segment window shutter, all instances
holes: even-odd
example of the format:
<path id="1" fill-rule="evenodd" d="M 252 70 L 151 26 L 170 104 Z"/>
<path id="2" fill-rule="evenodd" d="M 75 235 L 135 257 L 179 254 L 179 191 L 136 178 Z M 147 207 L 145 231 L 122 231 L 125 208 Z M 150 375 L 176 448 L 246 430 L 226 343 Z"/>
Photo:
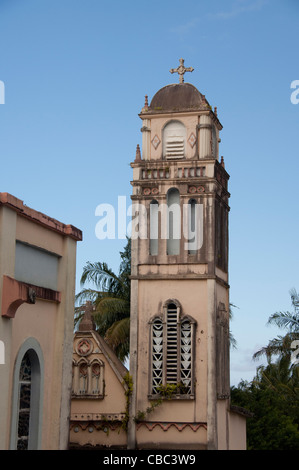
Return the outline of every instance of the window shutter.
<path id="1" fill-rule="evenodd" d="M 191 324 L 189 321 L 185 321 L 181 324 L 180 350 L 180 363 L 181 367 L 180 372 L 180 382 L 184 385 L 184 389 L 183 394 L 191 394 L 192 376 L 192 339 Z"/>
<path id="2" fill-rule="evenodd" d="M 163 385 L 172 384 L 176 386 L 175 391 L 176 398 L 179 395 L 185 396 L 188 395 L 193 396 L 193 358 L 194 324 L 192 320 L 188 317 L 183 318 L 180 322 L 180 307 L 172 302 L 165 306 L 163 322 L 159 316 L 154 320 L 151 325 L 152 368 L 151 381 L 151 394 L 156 395 L 160 394 L 159 386 Z"/>
<path id="3" fill-rule="evenodd" d="M 166 143 L 166 159 L 171 159 L 184 158 L 184 141 L 183 137 L 176 136 L 178 137 L 168 137 Z"/>
<path id="4" fill-rule="evenodd" d="M 167 349 L 166 372 L 166 379 L 167 383 L 174 383 L 176 384 L 178 380 L 177 376 L 178 360 L 178 350 L 177 346 L 178 340 L 178 333 L 177 312 L 177 308 L 174 304 L 170 304 L 167 309 Z"/>
<path id="5" fill-rule="evenodd" d="M 162 384 L 163 378 L 163 324 L 160 319 L 156 319 L 152 326 L 152 393 L 155 394 L 159 393 L 157 387 Z"/>
<path id="6" fill-rule="evenodd" d="M 185 149 L 186 133 L 186 129 L 183 123 L 179 121 L 170 121 L 165 127 L 163 131 L 163 155 L 165 159 L 181 159 L 185 157 Z"/>

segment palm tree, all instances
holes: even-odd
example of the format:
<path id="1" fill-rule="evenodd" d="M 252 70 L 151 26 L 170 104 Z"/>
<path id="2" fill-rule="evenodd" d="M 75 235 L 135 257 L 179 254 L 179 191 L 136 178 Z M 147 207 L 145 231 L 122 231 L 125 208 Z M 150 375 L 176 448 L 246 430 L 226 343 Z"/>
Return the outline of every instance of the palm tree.
<path id="1" fill-rule="evenodd" d="M 82 289 L 80 293 L 76 295 L 76 302 L 78 306 L 75 309 L 75 324 L 78 324 L 83 316 L 87 302 L 91 302 L 93 306 L 93 316 L 97 331 L 113 349 L 121 361 L 125 361 L 129 354 L 130 316 L 130 282 L 131 260 L 131 242 L 129 238 L 123 252 L 120 252 L 121 262 L 118 276 L 113 272 L 105 262 L 86 263 L 81 279 L 81 287 L 90 282 L 93 288 L 87 287 Z"/>
<path id="2" fill-rule="evenodd" d="M 269 341 L 268 345 L 262 348 L 253 355 L 253 358 L 256 359 L 264 355 L 267 359 L 269 363 L 273 355 L 281 359 L 284 357 L 290 358 L 292 351 L 291 345 L 293 341 L 299 339 L 299 295 L 295 289 L 290 290 L 291 301 L 294 311 L 292 312 L 287 311 L 285 312 L 277 312 L 271 315 L 268 320 L 268 324 L 274 324 L 280 328 L 284 328 L 287 329 L 287 333 L 283 336 L 279 336 Z"/>

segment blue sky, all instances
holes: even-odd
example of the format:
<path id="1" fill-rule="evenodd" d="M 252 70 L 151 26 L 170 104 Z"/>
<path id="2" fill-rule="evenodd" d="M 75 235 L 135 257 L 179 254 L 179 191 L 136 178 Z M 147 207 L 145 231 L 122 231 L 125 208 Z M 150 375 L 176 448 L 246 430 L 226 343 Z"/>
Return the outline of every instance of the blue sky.
<path id="1" fill-rule="evenodd" d="M 231 300 L 236 306 L 231 327 L 239 348 L 231 354 L 231 383 L 236 384 L 242 379 L 252 380 L 257 364 L 251 361 L 252 354 L 277 334 L 275 328 L 266 326 L 269 315 L 278 310 L 290 310 L 290 288 L 299 288 L 298 273 L 298 150 L 299 106 L 291 103 L 291 82 L 299 79 L 297 43 L 298 37 L 299 3 L 295 0 L 189 0 L 115 1 L 89 0 L 0 0 L 0 80 L 5 84 L 5 104 L 0 104 L 0 154 L 1 160 L 0 191 L 10 193 L 23 200 L 25 204 L 82 230 L 85 238 L 78 246 L 77 265 L 77 291 L 81 272 L 86 261 L 106 261 L 117 271 L 119 264 L 119 251 L 124 247 L 124 240 L 98 240 L 95 235 L 96 218 L 95 209 L 101 202 L 116 205 L 118 196 L 126 196 L 130 205 L 132 171 L 129 164 L 135 157 L 136 144 L 141 144 L 141 122 L 138 116 L 147 93 L 150 100 L 158 89 L 179 79 L 168 70 L 177 66 L 182 56 L 186 65 L 195 68 L 185 79 L 196 86 L 218 110 L 218 115 L 223 127 L 220 151 L 230 175 L 230 272 Z"/>

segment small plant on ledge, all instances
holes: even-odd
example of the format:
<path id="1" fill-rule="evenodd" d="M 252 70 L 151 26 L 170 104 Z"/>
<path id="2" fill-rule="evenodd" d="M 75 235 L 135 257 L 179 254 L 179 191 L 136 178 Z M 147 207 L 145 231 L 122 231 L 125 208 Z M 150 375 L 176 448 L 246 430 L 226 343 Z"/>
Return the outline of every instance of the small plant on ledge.
<path id="1" fill-rule="evenodd" d="M 173 384 L 167 383 L 169 384 L 163 385 L 162 384 L 157 387 L 157 391 L 159 394 L 156 399 L 152 401 L 150 406 L 144 411 L 138 411 L 134 421 L 138 422 L 143 421 L 147 415 L 153 412 L 156 408 L 162 404 L 164 400 L 171 400 L 175 395 L 180 394 L 187 394 L 188 389 L 183 383 Z"/>

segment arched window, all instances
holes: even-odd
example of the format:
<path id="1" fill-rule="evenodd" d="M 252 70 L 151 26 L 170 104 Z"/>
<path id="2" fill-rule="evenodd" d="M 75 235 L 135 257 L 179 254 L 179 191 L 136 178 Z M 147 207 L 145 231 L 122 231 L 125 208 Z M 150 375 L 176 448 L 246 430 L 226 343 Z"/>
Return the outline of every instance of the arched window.
<path id="1" fill-rule="evenodd" d="M 12 450 L 36 450 L 40 448 L 41 434 L 42 393 L 43 372 L 42 355 L 39 346 L 26 348 L 26 343 L 20 351 L 16 361 L 14 376 L 13 403 L 11 435 L 11 444 L 10 446 Z M 34 346 L 35 341 L 31 338 L 26 341 Z"/>
<path id="2" fill-rule="evenodd" d="M 103 374 L 104 368 L 104 364 L 101 360 L 96 359 L 91 362 L 91 391 L 92 395 L 94 395 L 98 397 L 104 395 L 104 379 Z"/>
<path id="3" fill-rule="evenodd" d="M 163 157 L 166 159 L 179 159 L 184 158 L 185 154 L 186 129 L 180 121 L 171 121 L 164 127 L 163 132 Z"/>
<path id="4" fill-rule="evenodd" d="M 29 353 L 27 352 L 24 356 L 21 364 L 19 378 L 19 398 L 18 421 L 18 431 L 17 446 L 17 450 L 21 450 L 28 449 L 29 435 L 30 410 L 32 405 L 31 400 L 32 370 L 32 366 Z"/>
<path id="5" fill-rule="evenodd" d="M 96 358 L 90 361 L 86 357 L 82 357 L 77 361 L 73 361 L 73 371 L 72 394 L 74 398 L 83 396 L 91 398 L 104 398 L 104 363 L 100 360 Z"/>
<path id="6" fill-rule="evenodd" d="M 150 204 L 150 255 L 158 255 L 158 251 L 159 221 L 159 206 L 157 201 L 153 200 Z"/>
<path id="7" fill-rule="evenodd" d="M 88 371 L 89 369 L 87 360 L 84 358 L 79 361 L 78 367 L 79 373 L 79 395 L 83 395 L 88 393 Z"/>
<path id="8" fill-rule="evenodd" d="M 159 386 L 173 385 L 175 396 L 192 396 L 194 392 L 193 387 L 193 349 L 195 321 L 188 316 L 181 317 L 181 309 L 178 302 L 168 301 L 164 308 L 163 320 L 159 317 L 155 318 L 151 324 L 152 360 L 151 389 L 151 395 L 158 395 L 160 392 Z"/>
<path id="9" fill-rule="evenodd" d="M 176 255 L 180 254 L 181 225 L 180 195 L 178 189 L 174 188 L 170 188 L 167 193 L 167 255 Z"/>

